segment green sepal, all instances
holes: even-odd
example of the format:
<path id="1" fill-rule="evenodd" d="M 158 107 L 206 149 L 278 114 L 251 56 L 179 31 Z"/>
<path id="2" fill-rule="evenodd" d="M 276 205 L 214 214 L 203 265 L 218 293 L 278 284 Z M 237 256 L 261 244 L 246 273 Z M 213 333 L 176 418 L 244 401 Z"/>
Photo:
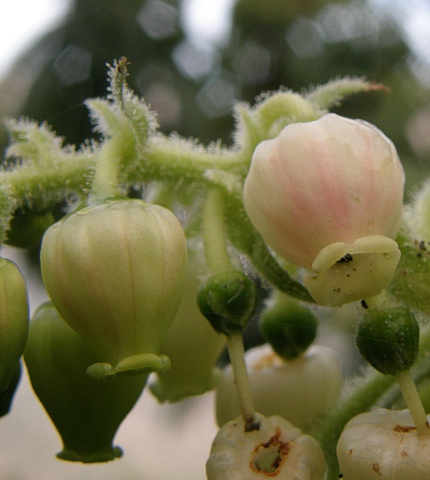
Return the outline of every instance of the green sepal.
<path id="1" fill-rule="evenodd" d="M 53 422 L 63 441 L 63 449 L 56 457 L 66 460 L 87 463 L 106 462 L 122 456 L 121 449 L 113 445 L 113 439 L 120 425 L 138 399 L 146 383 L 147 375 L 143 374 L 118 378 L 112 377 L 103 381 L 94 380 L 86 372 L 87 367 L 98 360 L 89 343 L 73 331 L 49 302 L 40 306 L 35 313 L 30 324 L 29 338 L 24 354 L 25 361 L 33 389 Z"/>
<path id="2" fill-rule="evenodd" d="M 261 333 L 270 344 L 275 352 L 286 360 L 291 360 L 302 354 L 312 343 L 316 337 L 318 321 L 315 315 L 306 307 L 285 295 L 278 295 L 274 304 L 268 307 L 264 312 L 261 317 L 259 325 Z"/>
<path id="3" fill-rule="evenodd" d="M 229 335 L 236 332 L 241 332 L 248 323 L 255 311 L 257 304 L 257 293 L 255 283 L 248 278 L 244 273 L 237 271 L 231 271 L 213 275 L 201 286 L 198 293 L 197 302 L 201 312 L 217 332 Z"/>
<path id="4" fill-rule="evenodd" d="M 4 416 L 10 412 L 11 407 L 13 399 L 20 381 L 22 371 L 21 362 L 18 362 L 17 366 L 8 386 L 2 391 L 0 391 L 0 417 Z"/>
<path id="5" fill-rule="evenodd" d="M 114 366 L 108 363 L 100 362 L 95 363 L 89 366 L 86 371 L 88 375 L 95 379 L 102 379 L 111 376 L 141 374 L 148 374 L 154 372 L 161 372 L 169 370 L 171 365 L 169 358 L 165 355 L 158 355 L 150 353 L 144 353 L 127 357 Z"/>
<path id="6" fill-rule="evenodd" d="M 419 342 L 419 335 L 420 331 L 419 326 L 413 314 L 405 308 L 399 307 L 387 309 L 373 309 L 368 311 L 360 323 L 358 328 L 356 340 L 357 346 L 361 354 L 372 366 L 380 372 L 387 375 L 395 375 L 412 367 L 418 356 Z"/>

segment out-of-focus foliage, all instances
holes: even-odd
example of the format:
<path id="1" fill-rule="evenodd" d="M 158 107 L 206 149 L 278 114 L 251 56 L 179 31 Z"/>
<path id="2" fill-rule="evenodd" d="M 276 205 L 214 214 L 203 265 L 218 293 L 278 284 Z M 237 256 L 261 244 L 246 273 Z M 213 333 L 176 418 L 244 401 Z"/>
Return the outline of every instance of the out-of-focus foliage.
<path id="1" fill-rule="evenodd" d="M 429 172 L 430 144 L 427 128 L 430 124 L 430 90 L 414 76 L 411 66 L 417 64 L 402 28 L 400 13 L 396 16 L 396 1 L 389 10 L 375 7 L 377 3 L 364 0 L 272 0 L 266 3 L 259 0 L 237 0 L 232 11 L 232 26 L 230 34 L 221 47 L 207 45 L 186 36 L 181 18 L 184 0 L 74 0 L 71 4 L 69 15 L 54 31 L 50 32 L 16 63 L 15 67 L 3 81 L 0 91 L 0 115 L 16 116 L 22 114 L 40 121 L 46 121 L 70 143 L 79 143 L 93 134 L 83 102 L 86 98 L 106 95 L 106 63 L 125 55 L 130 61 L 130 86 L 157 111 L 162 130 L 199 138 L 205 143 L 220 138 L 225 143 L 230 143 L 232 124 L 231 107 L 234 100 L 252 101 L 262 91 L 278 89 L 282 85 L 295 91 L 342 76 L 364 76 L 389 88 L 391 93 L 374 92 L 355 96 L 343 104 L 338 113 L 371 121 L 393 139 L 406 166 L 409 188 Z M 0 143 L 4 149 L 7 140 L 3 131 Z"/>

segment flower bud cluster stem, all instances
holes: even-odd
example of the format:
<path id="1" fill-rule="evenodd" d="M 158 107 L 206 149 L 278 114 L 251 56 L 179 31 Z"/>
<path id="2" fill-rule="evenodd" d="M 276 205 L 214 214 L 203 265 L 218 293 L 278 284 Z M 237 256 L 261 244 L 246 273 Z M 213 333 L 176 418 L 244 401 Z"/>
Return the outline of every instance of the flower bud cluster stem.
<path id="1" fill-rule="evenodd" d="M 121 157 L 122 153 L 119 143 L 116 139 L 110 139 L 105 143 L 100 152 L 99 158 L 96 164 L 91 194 L 89 199 L 90 203 L 94 203 L 118 196 L 120 194 L 118 182 L 119 182 L 119 173 L 121 162 Z"/>
<path id="2" fill-rule="evenodd" d="M 209 270 L 212 274 L 221 273 L 234 269 L 227 251 L 225 226 L 224 217 L 224 199 L 223 192 L 217 188 L 212 188 L 207 195 L 203 217 L 203 237 L 206 260 Z"/>
<path id="3" fill-rule="evenodd" d="M 223 273 L 234 269 L 227 250 L 224 214 L 224 203 L 223 192 L 219 189 L 210 189 L 206 199 L 203 222 L 203 236 L 206 259 L 209 270 L 211 274 Z M 234 374 L 237 393 L 243 417 L 246 425 L 251 425 L 254 419 L 255 414 L 250 386 L 249 379 L 244 357 L 244 349 L 242 333 L 239 332 L 226 335 L 228 351 Z"/>

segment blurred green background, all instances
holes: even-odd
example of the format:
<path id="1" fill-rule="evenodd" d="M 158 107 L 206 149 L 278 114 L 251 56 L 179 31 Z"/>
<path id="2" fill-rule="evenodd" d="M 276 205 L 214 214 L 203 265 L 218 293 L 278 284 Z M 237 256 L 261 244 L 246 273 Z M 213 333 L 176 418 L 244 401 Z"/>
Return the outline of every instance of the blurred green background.
<path id="1" fill-rule="evenodd" d="M 175 131 L 184 136 L 198 138 L 205 144 L 220 138 L 226 144 L 231 143 L 233 122 L 231 107 L 234 100 L 252 102 L 263 91 L 278 89 L 282 85 L 296 92 L 341 76 L 361 76 L 389 87 L 391 93 L 375 92 L 353 96 L 334 110 L 347 116 L 365 119 L 375 124 L 395 142 L 407 170 L 407 194 L 429 171 L 430 143 L 430 95 L 430 37 L 418 39 L 411 34 L 417 29 L 410 23 L 426 15 L 429 0 L 337 0 L 236 0 L 231 11 L 231 18 L 224 19 L 230 30 L 222 41 L 214 43 L 191 36 L 184 26 L 184 11 L 189 4 L 188 0 L 70 0 L 69 13 L 56 28 L 46 34 L 18 60 L 2 82 L 0 90 L 0 113 L 1 117 L 24 115 L 39 121 L 46 121 L 69 143 L 78 144 L 93 135 L 83 102 L 86 98 L 106 95 L 106 63 L 125 55 L 130 62 L 130 84 L 157 112 L 161 129 L 166 132 Z M 0 146 L 3 150 L 8 142 L 3 129 L 0 133 Z"/>

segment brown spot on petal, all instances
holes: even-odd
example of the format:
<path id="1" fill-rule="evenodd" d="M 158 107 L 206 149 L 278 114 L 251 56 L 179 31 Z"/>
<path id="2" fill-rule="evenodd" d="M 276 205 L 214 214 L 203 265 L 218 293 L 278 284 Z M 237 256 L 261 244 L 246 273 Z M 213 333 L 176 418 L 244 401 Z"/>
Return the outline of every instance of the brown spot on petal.
<path id="1" fill-rule="evenodd" d="M 416 430 L 416 428 L 415 426 L 411 426 L 401 425 L 397 424 L 393 429 L 394 431 L 404 433 L 408 433 L 408 432 Z"/>
<path id="2" fill-rule="evenodd" d="M 380 465 L 378 463 L 374 463 L 372 466 L 373 470 L 381 476 L 382 475 L 380 471 Z"/>

